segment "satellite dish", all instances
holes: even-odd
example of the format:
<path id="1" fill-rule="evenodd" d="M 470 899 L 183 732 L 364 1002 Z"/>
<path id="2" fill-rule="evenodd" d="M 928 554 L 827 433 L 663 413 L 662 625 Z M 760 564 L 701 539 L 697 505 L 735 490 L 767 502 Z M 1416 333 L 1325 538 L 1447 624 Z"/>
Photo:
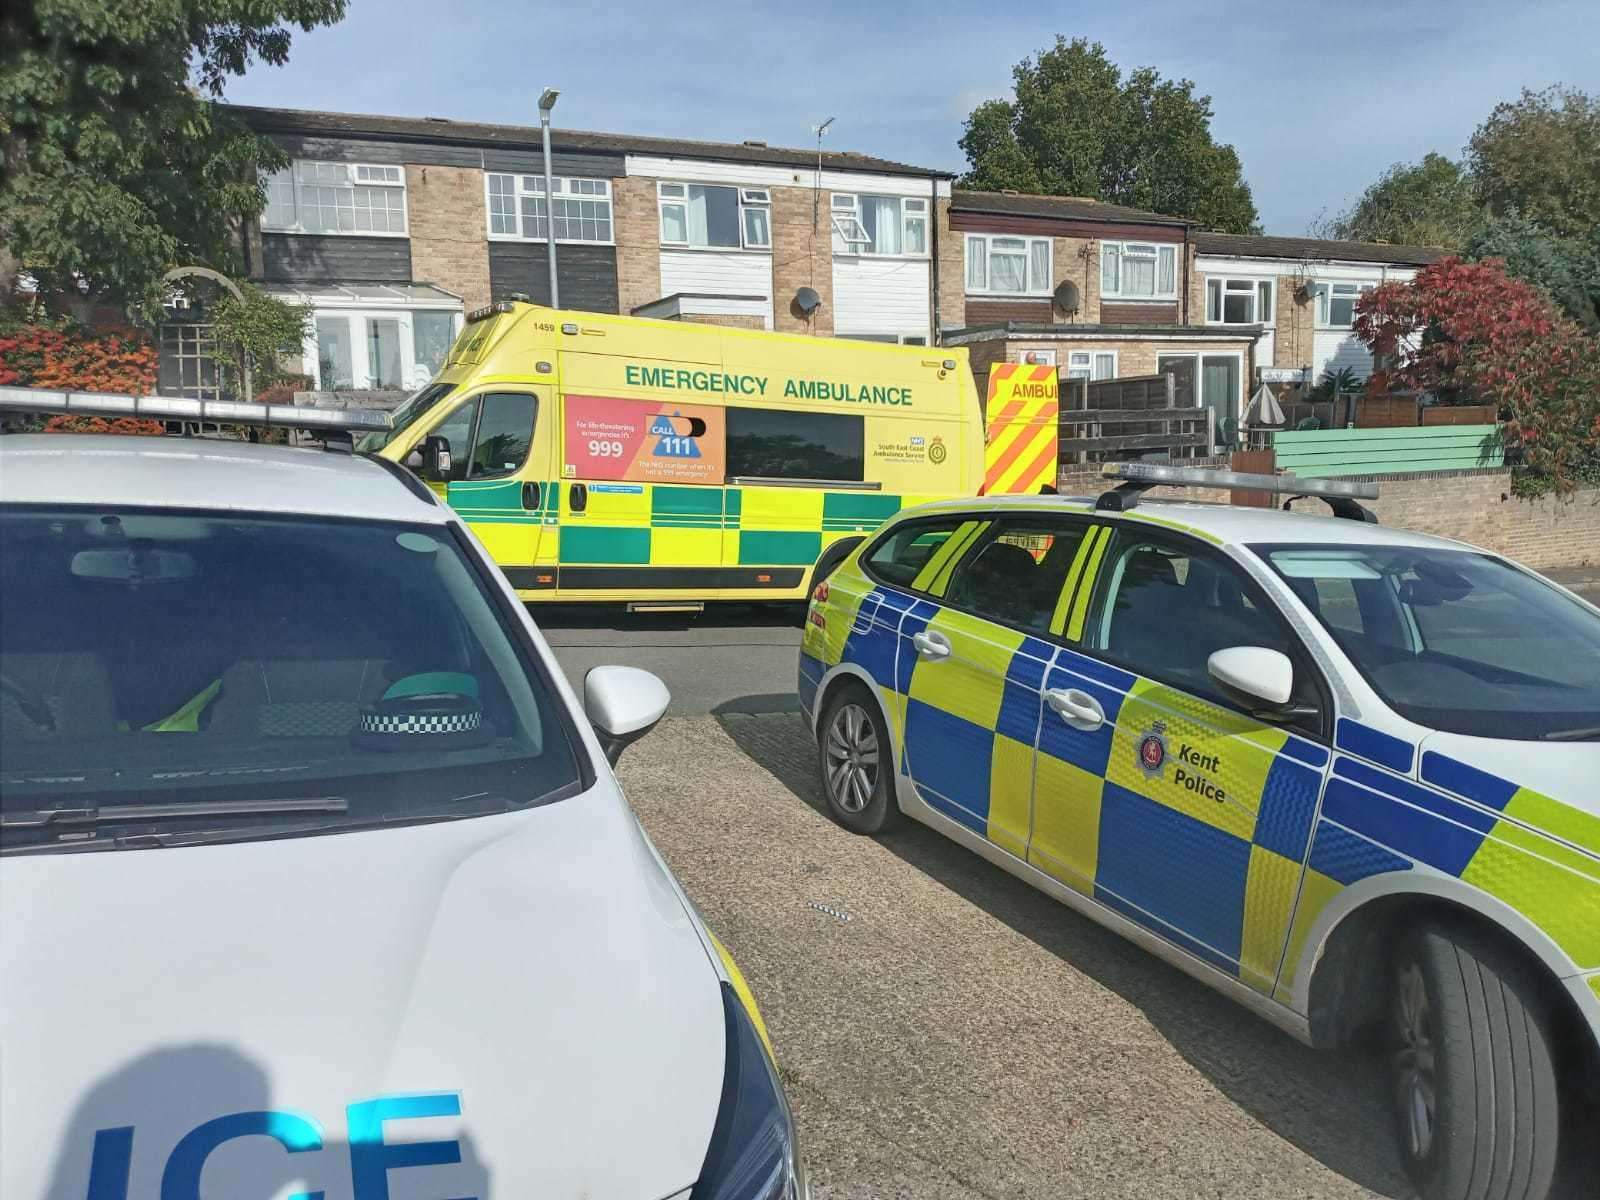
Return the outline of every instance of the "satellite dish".
<path id="1" fill-rule="evenodd" d="M 1065 280 L 1057 286 L 1054 292 L 1054 304 L 1063 314 L 1074 315 L 1080 310 L 1080 300 L 1078 286 L 1070 280 Z"/>
<path id="2" fill-rule="evenodd" d="M 803 286 L 798 289 L 794 298 L 794 303 L 801 313 L 808 316 L 821 306 L 821 297 L 813 288 Z"/>

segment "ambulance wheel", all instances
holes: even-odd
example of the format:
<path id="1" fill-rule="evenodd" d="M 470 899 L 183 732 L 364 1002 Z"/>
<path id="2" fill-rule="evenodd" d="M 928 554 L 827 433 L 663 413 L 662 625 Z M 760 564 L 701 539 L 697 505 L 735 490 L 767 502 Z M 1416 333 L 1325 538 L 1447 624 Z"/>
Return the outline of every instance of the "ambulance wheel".
<path id="1" fill-rule="evenodd" d="M 823 788 L 830 815 L 845 828 L 861 834 L 879 834 L 894 828 L 902 817 L 893 795 L 893 750 L 877 704 L 863 686 L 853 683 L 842 686 L 831 698 L 820 721 L 819 760 Z"/>
<path id="2" fill-rule="evenodd" d="M 1479 1197 L 1544 1200 L 1557 1169 L 1560 1120 L 1557 1080 L 1547 1010 L 1531 972 L 1490 938 L 1462 924 L 1426 920 L 1399 941 L 1391 973 L 1389 1070 L 1401 1155 L 1424 1200 L 1466 1200 Z"/>

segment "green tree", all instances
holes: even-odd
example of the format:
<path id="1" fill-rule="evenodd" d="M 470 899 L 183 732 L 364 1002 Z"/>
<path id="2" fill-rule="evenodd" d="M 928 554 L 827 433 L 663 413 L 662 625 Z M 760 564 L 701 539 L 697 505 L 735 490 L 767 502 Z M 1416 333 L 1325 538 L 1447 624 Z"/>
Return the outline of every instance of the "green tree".
<path id="1" fill-rule="evenodd" d="M 1461 165 L 1439 153 L 1428 153 L 1418 164 L 1395 164 L 1362 194 L 1353 207 L 1332 222 L 1333 237 L 1359 241 L 1384 241 L 1400 245 L 1432 246 L 1459 251 L 1482 223 L 1483 215 L 1472 177 Z"/>
<path id="2" fill-rule="evenodd" d="M 239 218 L 259 212 L 265 203 L 257 169 L 281 166 L 283 155 L 216 104 L 228 79 L 242 74 L 254 59 L 278 66 L 287 60 L 293 25 L 305 31 L 341 19 L 347 0 L 26 0 L 0 8 L 0 276 L 0 290 L 9 289 L 17 267 L 26 267 L 49 297 L 88 297 L 150 312 L 160 304 L 162 272 L 178 263 L 198 263 L 229 272 L 237 267 L 233 231 Z"/>
<path id="3" fill-rule="evenodd" d="M 1014 99 L 984 101 L 968 116 L 960 142 L 971 166 L 961 183 L 971 188 L 1086 197 L 1194 220 L 1212 228 L 1233 232 L 1258 232 L 1257 213 L 1235 149 L 1212 140 L 1210 97 L 1196 95 L 1192 81 L 1163 79 L 1154 68 L 1139 68 L 1126 76 L 1108 59 L 1101 43 L 1057 37 L 1055 45 L 1013 67 Z"/>
<path id="4" fill-rule="evenodd" d="M 1559 238 L 1587 238 L 1600 223 L 1600 100 L 1577 90 L 1558 86 L 1535 92 L 1525 89 L 1517 101 L 1498 104 L 1473 135 L 1468 148 L 1469 162 L 1480 196 L 1494 214 L 1520 213 Z"/>
<path id="5" fill-rule="evenodd" d="M 1503 260 L 1507 274 L 1541 288 L 1562 311 L 1590 331 L 1600 330 L 1600 229 L 1595 230 L 1588 246 L 1574 239 L 1559 239 L 1527 217 L 1516 213 L 1491 217 L 1466 241 L 1462 252 L 1471 260 L 1496 259 Z"/>

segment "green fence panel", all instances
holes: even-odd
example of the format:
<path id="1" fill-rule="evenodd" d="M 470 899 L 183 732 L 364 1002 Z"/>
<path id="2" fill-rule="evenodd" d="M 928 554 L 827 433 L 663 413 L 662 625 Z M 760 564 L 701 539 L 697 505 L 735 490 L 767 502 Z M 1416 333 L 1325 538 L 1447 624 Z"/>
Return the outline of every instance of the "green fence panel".
<path id="1" fill-rule="evenodd" d="M 1274 433 L 1277 468 L 1307 477 L 1371 475 L 1404 472 L 1445 471 L 1502 467 L 1505 459 L 1499 425 L 1478 425 L 1288 431 Z"/>

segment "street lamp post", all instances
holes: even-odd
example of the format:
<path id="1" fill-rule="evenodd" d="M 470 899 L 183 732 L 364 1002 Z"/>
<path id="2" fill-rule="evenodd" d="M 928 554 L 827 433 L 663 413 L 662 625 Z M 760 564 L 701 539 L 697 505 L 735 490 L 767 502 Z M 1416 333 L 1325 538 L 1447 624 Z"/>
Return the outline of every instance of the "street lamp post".
<path id="1" fill-rule="evenodd" d="M 546 88 L 538 101 L 543 145 L 543 162 L 546 206 L 546 225 L 550 307 L 560 308 L 557 275 L 556 242 L 554 228 L 554 205 L 550 126 L 551 112 L 559 95 L 559 89 Z"/>

